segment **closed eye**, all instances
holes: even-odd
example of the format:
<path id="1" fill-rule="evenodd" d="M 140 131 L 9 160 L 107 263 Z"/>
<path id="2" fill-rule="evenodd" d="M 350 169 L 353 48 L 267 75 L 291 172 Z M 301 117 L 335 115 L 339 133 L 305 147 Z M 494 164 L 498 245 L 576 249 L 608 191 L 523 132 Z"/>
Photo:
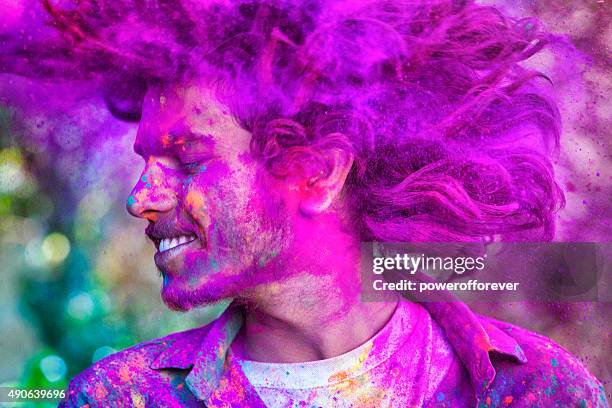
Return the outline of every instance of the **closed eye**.
<path id="1" fill-rule="evenodd" d="M 190 175 L 200 173 L 206 170 L 207 167 L 207 163 L 213 158 L 208 158 L 210 159 L 206 159 L 195 161 L 185 163 L 181 162 L 181 168 L 183 172 Z"/>

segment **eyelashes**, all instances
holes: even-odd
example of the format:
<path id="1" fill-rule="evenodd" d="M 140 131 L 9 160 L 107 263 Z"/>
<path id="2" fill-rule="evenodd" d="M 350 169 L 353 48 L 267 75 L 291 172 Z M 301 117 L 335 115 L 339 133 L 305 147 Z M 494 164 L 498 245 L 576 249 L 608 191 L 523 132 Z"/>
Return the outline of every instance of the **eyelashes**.
<path id="1" fill-rule="evenodd" d="M 182 172 L 188 175 L 193 175 L 205 171 L 207 163 L 216 157 L 214 153 L 214 144 L 205 137 L 201 135 L 192 132 L 188 132 L 180 128 L 180 135 L 176 135 L 177 131 L 170 132 L 172 142 L 170 147 L 172 154 L 176 160 Z"/>
<path id="2" fill-rule="evenodd" d="M 186 162 L 181 161 L 180 165 L 183 172 L 189 175 L 193 175 L 198 174 L 204 172 L 207 168 L 207 163 L 213 158 L 209 158 L 205 159 L 202 159 L 194 161 Z"/>
<path id="3" fill-rule="evenodd" d="M 185 163 L 181 163 L 181 168 L 184 172 L 189 174 L 193 174 L 197 172 L 197 168 L 200 166 L 201 162 L 197 161 L 193 162 Z"/>

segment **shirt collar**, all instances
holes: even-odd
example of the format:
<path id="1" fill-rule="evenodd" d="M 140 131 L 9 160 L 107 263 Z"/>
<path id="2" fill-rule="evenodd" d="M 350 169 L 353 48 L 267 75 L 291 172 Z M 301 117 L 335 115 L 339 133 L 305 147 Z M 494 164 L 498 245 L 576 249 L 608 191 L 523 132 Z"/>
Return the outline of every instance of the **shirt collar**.
<path id="1" fill-rule="evenodd" d="M 517 362 L 523 364 L 527 362 L 526 356 L 516 340 L 494 325 L 490 319 L 476 315 L 466 304 L 462 302 L 450 291 L 436 292 L 436 302 L 428 301 L 417 292 L 410 293 L 412 300 L 418 302 L 427 309 L 437 324 L 441 326 L 455 352 L 469 373 L 472 386 L 477 398 L 481 398 L 495 379 L 496 373 L 492 360 L 492 352 L 511 357 Z M 422 272 L 417 272 L 414 278 L 418 281 L 432 282 L 432 278 Z"/>
<path id="2" fill-rule="evenodd" d="M 443 329 L 449 342 L 470 375 L 473 388 L 479 399 L 493 382 L 496 372 L 491 359 L 491 352 L 493 352 L 512 357 L 519 363 L 526 363 L 527 359 L 523 351 L 515 339 L 511 337 L 492 323 L 489 319 L 478 316 L 463 303 L 456 300 L 447 302 L 425 302 L 421 304 L 429 311 L 433 318 Z"/>
<path id="3" fill-rule="evenodd" d="M 224 311 L 220 317 L 208 326 L 173 335 L 162 341 L 162 350 L 149 366 L 153 369 L 171 368 L 186 369 L 192 368 L 186 379 L 186 383 L 191 392 L 210 407 L 225 406 L 240 406 L 265 407 L 254 388 L 248 381 L 239 364 L 233 356 L 229 347 L 243 323 L 243 313 L 232 305 Z M 422 304 L 444 331 L 449 342 L 468 371 L 474 391 L 479 399 L 494 380 L 496 373 L 491 360 L 491 351 L 513 357 L 518 363 L 526 363 L 527 359 L 516 341 L 486 318 L 477 316 L 463 303 L 450 299 L 446 302 L 423 302 Z"/>
<path id="4" fill-rule="evenodd" d="M 205 402 L 207 407 L 248 406 L 256 408 L 265 406 L 233 357 L 229 347 L 243 324 L 243 314 L 236 308 L 230 305 L 211 325 L 172 336 L 167 341 L 163 342 L 163 349 L 149 366 L 153 369 L 175 368 L 184 369 L 192 368 L 185 380 L 187 387 L 198 399 Z"/>

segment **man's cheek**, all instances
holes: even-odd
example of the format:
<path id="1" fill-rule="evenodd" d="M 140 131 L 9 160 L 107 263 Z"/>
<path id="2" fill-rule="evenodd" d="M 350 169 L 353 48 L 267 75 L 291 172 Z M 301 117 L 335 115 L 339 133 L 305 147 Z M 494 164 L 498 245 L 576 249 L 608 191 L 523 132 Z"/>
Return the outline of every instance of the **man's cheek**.
<path id="1" fill-rule="evenodd" d="M 200 189 L 190 189 L 184 197 L 184 205 L 188 213 L 199 223 L 202 228 L 207 229 L 211 223 L 210 214 L 211 212 L 209 207 L 207 198 Z"/>
<path id="2" fill-rule="evenodd" d="M 200 164 L 195 173 L 185 178 L 183 182 L 183 204 L 185 209 L 195 218 L 203 220 L 207 220 L 206 225 L 210 225 L 210 214 L 214 214 L 216 210 L 213 205 L 223 199 L 223 194 L 221 186 L 230 173 L 226 163 L 220 160 L 216 160 L 206 164 Z"/>
<path id="3" fill-rule="evenodd" d="M 215 253 L 228 246 L 223 234 L 229 232 L 231 224 L 231 218 L 229 214 L 229 205 L 223 197 L 217 186 L 205 186 L 201 184 L 193 184 L 184 197 L 185 204 L 184 205 L 186 210 L 204 232 L 207 242 L 208 252 Z"/>

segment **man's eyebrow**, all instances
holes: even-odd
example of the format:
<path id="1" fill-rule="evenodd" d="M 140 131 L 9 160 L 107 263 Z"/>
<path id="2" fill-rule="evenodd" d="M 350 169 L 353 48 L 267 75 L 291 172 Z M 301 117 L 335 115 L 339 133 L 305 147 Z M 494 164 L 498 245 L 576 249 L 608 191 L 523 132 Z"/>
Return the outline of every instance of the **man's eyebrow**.
<path id="1" fill-rule="evenodd" d="M 171 131 L 168 145 L 166 147 L 173 149 L 184 146 L 189 148 L 191 144 L 197 142 L 199 147 L 204 147 L 213 148 L 215 143 L 211 135 L 203 134 L 199 132 L 191 130 L 183 130 L 175 133 Z"/>
<path id="2" fill-rule="evenodd" d="M 172 129 L 161 136 L 161 140 L 152 145 L 145 142 L 144 144 L 142 139 L 138 139 L 134 142 L 133 151 L 140 156 L 143 157 L 150 153 L 159 154 L 178 153 L 183 150 L 192 146 L 196 146 L 200 149 L 214 150 L 215 143 L 211 134 L 204 134 L 194 130 L 185 128 L 184 126 L 177 126 Z"/>
<path id="3" fill-rule="evenodd" d="M 190 142 L 197 141 L 203 136 L 197 132 L 191 131 L 183 131 L 177 132 L 170 132 L 170 144 L 175 145 L 182 145 Z"/>

